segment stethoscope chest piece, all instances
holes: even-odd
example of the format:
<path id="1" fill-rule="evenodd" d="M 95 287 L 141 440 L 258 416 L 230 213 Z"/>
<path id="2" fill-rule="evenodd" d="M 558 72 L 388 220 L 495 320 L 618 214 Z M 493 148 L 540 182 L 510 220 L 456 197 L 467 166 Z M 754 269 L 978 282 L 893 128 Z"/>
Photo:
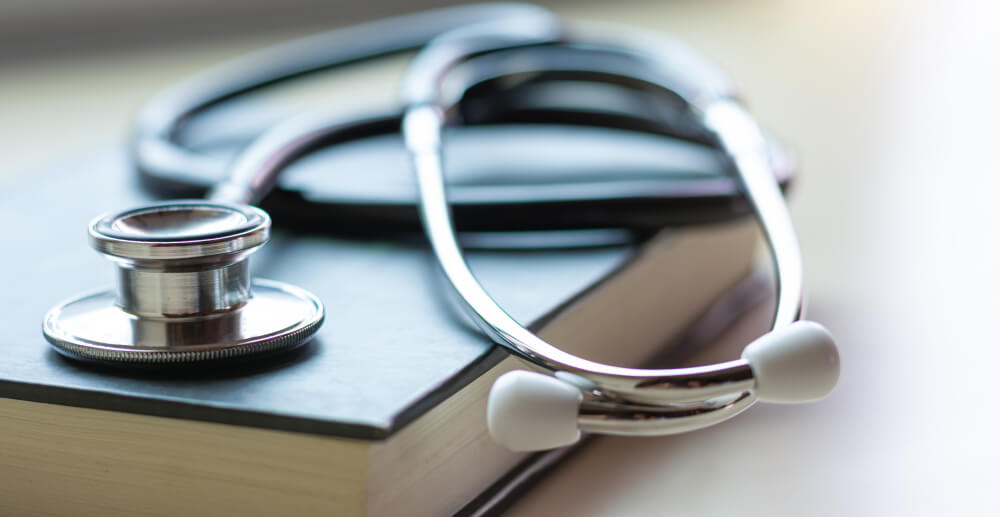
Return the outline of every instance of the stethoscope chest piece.
<path id="1" fill-rule="evenodd" d="M 325 314 L 321 302 L 307 291 L 278 282 L 252 279 L 247 258 L 269 238 L 270 220 L 266 213 L 252 206 L 202 201 L 173 201 L 100 217 L 90 224 L 91 245 L 114 262 L 118 270 L 117 288 L 81 296 L 56 305 L 46 316 L 43 325 L 45 336 L 60 354 L 86 361 L 146 365 L 199 362 L 274 353 L 294 348 L 307 342 L 321 326 Z"/>

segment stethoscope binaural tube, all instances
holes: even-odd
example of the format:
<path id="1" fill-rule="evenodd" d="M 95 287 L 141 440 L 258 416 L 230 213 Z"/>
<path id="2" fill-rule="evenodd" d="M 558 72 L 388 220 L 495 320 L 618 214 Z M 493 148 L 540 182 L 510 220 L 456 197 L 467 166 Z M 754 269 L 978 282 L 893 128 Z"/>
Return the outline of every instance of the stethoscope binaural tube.
<path id="1" fill-rule="evenodd" d="M 402 128 L 421 196 L 421 214 L 426 233 L 444 274 L 463 300 L 471 318 L 493 340 L 533 363 L 556 373 L 554 377 L 514 371 L 498 379 L 491 392 L 488 415 L 490 431 L 497 440 L 513 450 L 547 449 L 575 442 L 581 431 L 625 435 L 660 435 L 688 431 L 721 422 L 749 407 L 756 400 L 784 403 L 806 402 L 823 398 L 833 389 L 839 374 L 839 356 L 831 335 L 817 323 L 800 321 L 802 302 L 802 269 L 798 244 L 783 198 L 774 177 L 761 130 L 735 98 L 726 78 L 680 46 L 644 36 L 613 44 L 567 36 L 557 20 L 536 18 L 520 23 L 500 23 L 464 28 L 439 38 L 416 57 L 404 84 L 407 106 Z M 511 63 L 543 47 L 563 47 L 603 57 L 574 64 L 558 63 L 561 72 L 588 80 L 639 83 L 685 103 L 685 115 L 698 122 L 730 159 L 760 222 L 773 258 L 777 281 L 777 306 L 771 331 L 746 347 L 740 359 L 714 365 L 676 369 L 630 369 L 592 362 L 566 352 L 542 340 L 508 315 L 486 292 L 469 269 L 457 242 L 447 200 L 442 157 L 442 130 L 450 121 L 454 103 L 470 85 L 456 84 L 449 74 L 463 63 L 491 55 L 509 54 Z M 685 70 L 698 70 L 695 79 L 685 75 Z M 531 72 L 522 65 L 511 73 Z"/>

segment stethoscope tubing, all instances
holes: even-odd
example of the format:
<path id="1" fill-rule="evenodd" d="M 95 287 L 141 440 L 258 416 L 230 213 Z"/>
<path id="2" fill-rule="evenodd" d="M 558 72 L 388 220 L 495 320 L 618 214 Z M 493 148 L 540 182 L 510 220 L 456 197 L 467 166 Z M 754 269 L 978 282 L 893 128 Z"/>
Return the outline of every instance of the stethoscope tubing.
<path id="1" fill-rule="evenodd" d="M 154 184 L 165 190 L 190 191 L 192 185 L 204 187 L 218 179 L 227 164 L 216 157 L 187 149 L 177 141 L 178 134 L 186 122 L 198 114 L 231 98 L 297 77 L 354 63 L 416 50 L 441 33 L 464 25 L 515 16 L 538 16 L 546 11 L 536 6 L 513 3 L 489 3 L 476 5 L 451 7 L 395 17 L 306 37 L 256 52 L 214 67 L 164 90 L 144 105 L 135 119 L 130 145 L 132 160 L 144 181 Z"/>
<path id="2" fill-rule="evenodd" d="M 549 19 L 544 9 L 520 4 L 483 4 L 408 15 L 313 36 L 255 53 L 204 72 L 157 95 L 138 114 L 130 146 L 132 159 L 144 186 L 166 197 L 200 197 L 220 179 L 229 164 L 224 158 L 184 147 L 177 139 L 187 122 L 202 112 L 229 99 L 295 77 L 363 60 L 414 50 L 444 31 L 476 22 L 510 19 Z M 531 186 L 509 187 L 462 185 L 452 187 L 450 197 L 459 231 L 501 231 L 627 228 L 643 236 L 663 227 L 720 222 L 744 216 L 751 211 L 731 177 L 715 176 L 680 183 L 669 179 L 610 180 L 566 188 Z M 391 199 L 342 196 L 332 198 L 301 191 L 284 189 L 274 181 L 272 192 L 262 203 L 280 225 L 311 231 L 381 235 L 422 231 L 415 199 Z M 595 112 L 546 104 L 524 93 L 529 85 L 506 92 L 507 100 L 496 98 L 505 92 L 493 90 L 479 105 L 491 107 L 488 114 L 464 114 L 473 125 L 512 122 L 602 126 L 634 131 L 655 132 L 704 144 L 704 138 L 679 131 L 668 131 L 637 114 Z M 323 123 L 327 128 L 304 140 L 285 145 L 290 158 L 339 143 L 399 133 L 402 111 L 392 108 L 355 120 L 341 115 L 329 116 Z M 794 169 L 794 159 L 778 144 L 769 146 L 780 181 L 787 187 Z M 510 102 L 509 109 L 496 109 L 496 105 Z M 544 62 L 555 69 L 551 58 Z"/>
<path id="3" fill-rule="evenodd" d="M 586 193 L 578 194 L 576 188 L 565 188 L 569 193 L 552 194 L 551 189 L 538 188 L 506 197 L 503 190 L 476 197 L 474 190 L 459 190 L 466 197 L 458 202 L 450 198 L 458 232 L 478 230 L 491 232 L 589 229 L 628 229 L 642 234 L 655 232 L 664 227 L 714 223 L 734 220 L 751 211 L 744 196 L 733 196 L 733 178 L 716 177 L 684 182 L 651 179 L 610 181 L 586 186 Z M 397 133 L 403 116 L 395 111 L 348 116 L 336 111 L 307 114 L 292 118 L 269 129 L 240 154 L 221 183 L 212 188 L 216 191 L 236 188 L 244 193 L 230 200 L 251 200 L 269 211 L 274 218 L 300 230 L 344 233 L 349 232 L 372 236 L 404 232 L 423 232 L 414 202 L 376 202 L 366 199 L 355 203 L 328 203 L 318 215 L 314 206 L 303 207 L 302 193 L 273 189 L 281 174 L 299 159 L 317 150 L 373 137 Z M 551 119 L 571 118 L 577 124 L 590 122 L 593 127 L 609 123 L 608 115 L 589 118 L 576 111 L 541 108 Z M 790 183 L 792 164 L 786 161 L 779 177 L 785 187 Z M 311 198 L 310 203 L 324 203 Z"/>

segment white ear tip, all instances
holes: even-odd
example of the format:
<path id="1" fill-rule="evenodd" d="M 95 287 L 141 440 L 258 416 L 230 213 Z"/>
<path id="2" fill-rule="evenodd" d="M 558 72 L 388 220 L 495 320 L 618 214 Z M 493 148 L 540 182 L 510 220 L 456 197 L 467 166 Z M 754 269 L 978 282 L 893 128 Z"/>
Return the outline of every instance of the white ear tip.
<path id="1" fill-rule="evenodd" d="M 579 405 L 583 396 L 576 387 L 550 376 L 528 371 L 512 371 L 503 375 L 495 381 L 488 398 L 487 419 L 489 431 L 496 441 L 509 449 L 517 451 L 528 451 L 550 449 L 572 444 L 578 440 L 580 435 L 577 423 Z"/>
<path id="2" fill-rule="evenodd" d="M 742 356 L 750 365 L 756 380 L 756 393 L 761 401 L 779 403 L 796 403 L 814 401 L 824 398 L 833 390 L 839 377 L 840 363 L 838 351 L 831 334 L 821 325 L 808 321 L 800 321 L 767 334 L 749 344 L 744 350 Z"/>

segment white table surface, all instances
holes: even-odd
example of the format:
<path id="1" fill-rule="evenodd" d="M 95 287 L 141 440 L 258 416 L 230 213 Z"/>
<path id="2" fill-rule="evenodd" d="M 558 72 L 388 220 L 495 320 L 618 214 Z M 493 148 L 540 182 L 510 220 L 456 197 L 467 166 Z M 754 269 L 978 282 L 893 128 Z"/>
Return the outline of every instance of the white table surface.
<path id="1" fill-rule="evenodd" d="M 993 400 L 1000 357 L 996 340 L 1000 290 L 998 120 L 1000 116 L 1000 5 L 994 2 L 862 1 L 820 2 L 790 1 L 642 3 L 595 3 L 563 8 L 567 15 L 659 28 L 685 40 L 730 71 L 759 118 L 800 152 L 803 172 L 792 203 L 804 248 L 810 296 L 810 316 L 828 325 L 840 339 L 843 367 L 841 384 L 829 400 L 810 406 L 758 406 L 721 426 L 688 435 L 654 439 L 602 438 L 563 465 L 511 509 L 517 516 L 732 515 L 1000 515 L 997 495 L 1000 429 Z M 0 75 L 0 182 L 124 136 L 132 110 L 160 87 L 207 65 L 286 36 L 276 33 L 230 40 L 5 64 Z M 376 72 L 387 96 L 396 72 Z M 355 95 L 358 82 L 344 81 L 339 91 Z"/>

